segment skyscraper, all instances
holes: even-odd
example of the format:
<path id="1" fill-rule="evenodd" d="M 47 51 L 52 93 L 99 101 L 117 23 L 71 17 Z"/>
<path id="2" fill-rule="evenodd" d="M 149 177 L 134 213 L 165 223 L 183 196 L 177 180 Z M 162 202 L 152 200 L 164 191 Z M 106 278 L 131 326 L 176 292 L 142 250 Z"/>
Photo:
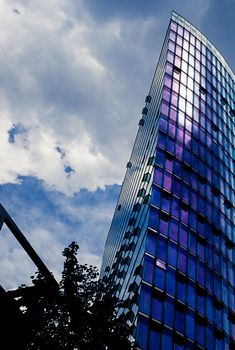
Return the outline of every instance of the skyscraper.
<path id="1" fill-rule="evenodd" d="M 127 165 L 126 173 L 106 243 L 101 272 L 101 276 L 109 276 L 120 298 L 128 301 L 128 308 L 120 310 L 135 327 L 135 336 L 141 349 L 162 349 L 166 350 L 193 349 L 223 350 L 234 349 L 235 325 L 235 297 L 234 280 L 235 276 L 234 183 L 235 150 L 234 146 L 235 90 L 235 75 L 220 53 L 206 37 L 185 19 L 173 12 L 171 18 L 149 93 L 146 98 L 133 151 Z"/>

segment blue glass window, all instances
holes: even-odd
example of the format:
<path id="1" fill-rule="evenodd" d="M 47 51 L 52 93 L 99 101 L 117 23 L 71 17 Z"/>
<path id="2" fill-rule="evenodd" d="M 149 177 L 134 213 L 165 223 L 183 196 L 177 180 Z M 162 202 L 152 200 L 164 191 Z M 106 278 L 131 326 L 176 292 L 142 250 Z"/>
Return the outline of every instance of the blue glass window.
<path id="1" fill-rule="evenodd" d="M 150 314 L 151 298 L 152 288 L 148 286 L 144 285 L 143 284 L 141 288 L 140 299 L 140 311 L 148 315 Z"/>
<path id="2" fill-rule="evenodd" d="M 191 312 L 187 314 L 186 326 L 187 328 L 186 332 L 187 336 L 193 340 L 195 339 L 195 324 L 193 314 L 191 314 Z"/>
<path id="3" fill-rule="evenodd" d="M 171 243 L 168 246 L 168 263 L 173 266 L 176 267 L 177 267 L 177 246 L 175 244 Z"/>
<path id="4" fill-rule="evenodd" d="M 174 317 L 174 306 L 172 301 L 171 300 L 167 300 L 165 303 L 164 317 L 164 321 L 168 326 L 173 327 Z"/>
<path id="5" fill-rule="evenodd" d="M 158 148 L 156 155 L 156 161 L 158 165 L 164 167 L 165 161 L 165 152 L 163 150 L 159 149 Z"/>
<path id="6" fill-rule="evenodd" d="M 172 339 L 170 335 L 164 334 L 162 338 L 162 349 L 172 350 Z"/>
<path id="7" fill-rule="evenodd" d="M 159 238 L 157 244 L 157 258 L 162 260 L 165 261 L 166 261 L 167 249 L 167 239 L 163 238 L 165 237 L 159 236 Z"/>
<path id="8" fill-rule="evenodd" d="M 156 167 L 154 171 L 153 182 L 158 185 L 161 186 L 162 186 L 163 170 L 163 169 L 157 166 Z"/>
<path id="9" fill-rule="evenodd" d="M 164 270 L 158 267 L 156 267 L 155 270 L 155 275 L 154 282 L 155 286 L 163 290 L 164 290 L 165 286 L 165 274 L 166 274 Z"/>
<path id="10" fill-rule="evenodd" d="M 186 296 L 186 287 L 187 285 L 185 283 L 181 282 L 177 282 L 177 295 L 178 299 L 184 302 L 185 302 Z"/>
<path id="11" fill-rule="evenodd" d="M 148 282 L 151 283 L 152 283 L 153 279 L 154 265 L 154 259 L 151 258 L 147 256 L 146 255 L 144 259 L 143 270 L 143 279 Z"/>
<path id="12" fill-rule="evenodd" d="M 188 301 L 188 305 L 194 309 L 195 307 L 195 298 L 196 300 L 195 290 L 191 285 L 190 283 L 188 286 L 188 292 L 187 297 Z"/>
<path id="13" fill-rule="evenodd" d="M 170 212 L 170 205 L 171 201 L 170 200 L 170 196 L 168 194 L 164 193 L 162 195 L 162 209 L 168 213 Z"/>
<path id="14" fill-rule="evenodd" d="M 178 199 L 174 198 L 172 200 L 172 215 L 176 217 L 177 218 L 179 218 L 180 208 L 180 201 Z"/>
<path id="15" fill-rule="evenodd" d="M 149 220 L 149 227 L 153 228 L 153 229 L 157 230 L 158 224 L 159 215 L 159 211 L 156 209 L 151 207 L 150 209 Z"/>
<path id="16" fill-rule="evenodd" d="M 156 320 L 162 321 L 163 313 L 163 300 L 160 300 L 154 297 L 152 301 L 152 314 L 153 318 L 158 319 Z"/>
<path id="17" fill-rule="evenodd" d="M 156 249 L 156 234 L 152 233 L 153 232 L 148 231 L 146 242 L 146 251 L 150 254 L 155 255 Z"/>
<path id="18" fill-rule="evenodd" d="M 146 349 L 147 345 L 148 327 L 148 319 L 144 317 L 140 316 L 138 318 L 138 322 L 136 338 L 138 343 L 141 348 Z"/>
<path id="19" fill-rule="evenodd" d="M 160 333 L 157 332 L 153 330 L 150 330 L 149 341 L 149 350 L 153 350 L 160 349 L 161 347 L 161 337 Z M 146 348 L 147 347 L 143 348 L 146 349 Z"/>
<path id="20" fill-rule="evenodd" d="M 152 190 L 152 201 L 151 201 L 153 205 L 156 205 L 154 206 L 160 207 L 160 203 L 161 193 L 159 188 L 157 187 L 153 187 Z"/>
<path id="21" fill-rule="evenodd" d="M 184 250 L 180 249 L 179 254 L 179 267 L 180 271 L 183 271 L 181 272 L 186 273 L 187 263 L 187 259 L 186 252 Z"/>
<path id="22" fill-rule="evenodd" d="M 175 318 L 175 326 L 176 330 L 183 334 L 184 334 L 185 322 L 186 317 L 185 313 L 181 312 L 177 310 L 176 309 Z"/>
<path id="23" fill-rule="evenodd" d="M 178 221 L 173 218 L 170 221 L 170 234 L 169 234 L 171 239 L 177 241 L 178 241 L 178 225 L 179 227 Z"/>

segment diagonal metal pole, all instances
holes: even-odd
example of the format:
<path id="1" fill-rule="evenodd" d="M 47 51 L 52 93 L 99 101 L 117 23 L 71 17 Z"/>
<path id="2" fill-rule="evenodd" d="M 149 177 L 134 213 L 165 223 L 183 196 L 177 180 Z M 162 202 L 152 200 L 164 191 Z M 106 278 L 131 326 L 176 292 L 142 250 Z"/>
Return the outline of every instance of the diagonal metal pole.
<path id="1" fill-rule="evenodd" d="M 1 230 L 4 222 L 11 232 L 15 237 L 27 254 L 36 266 L 41 273 L 43 274 L 51 285 L 57 288 L 58 284 L 51 272 L 49 271 L 47 267 L 38 255 L 24 235 L 21 231 L 7 212 L 4 207 L 0 204 L 0 230 Z"/>

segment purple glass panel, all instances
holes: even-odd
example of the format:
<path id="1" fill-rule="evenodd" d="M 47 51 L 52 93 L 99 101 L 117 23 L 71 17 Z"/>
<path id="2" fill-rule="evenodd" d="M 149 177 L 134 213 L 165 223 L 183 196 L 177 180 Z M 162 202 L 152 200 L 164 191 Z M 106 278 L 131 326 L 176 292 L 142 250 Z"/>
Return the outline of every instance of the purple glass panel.
<path id="1" fill-rule="evenodd" d="M 182 192 L 182 198 L 185 202 L 189 203 L 189 186 L 185 185 L 183 185 Z"/>
<path id="2" fill-rule="evenodd" d="M 165 77 L 165 86 L 169 87 L 170 88 L 171 88 L 171 84 L 172 80 L 170 76 L 166 74 Z"/>
<path id="3" fill-rule="evenodd" d="M 178 101 L 178 94 L 174 92 L 172 92 L 171 98 L 171 102 L 173 106 L 177 107 Z"/>
<path id="4" fill-rule="evenodd" d="M 181 196 L 181 184 L 180 180 L 178 180 L 175 176 L 173 179 L 173 183 L 172 190 L 173 194 L 179 197 Z"/>
<path id="5" fill-rule="evenodd" d="M 186 249 L 187 247 L 187 228 L 183 225 L 181 225 L 180 228 L 180 238 L 179 240 L 181 245 L 185 247 Z"/>
<path id="6" fill-rule="evenodd" d="M 191 133 L 187 131 L 185 133 L 185 142 L 186 146 L 191 147 Z"/>
<path id="7" fill-rule="evenodd" d="M 163 99 L 168 102 L 170 101 L 171 93 L 170 95 L 170 90 L 168 88 L 164 88 L 163 93 Z"/>
<path id="8" fill-rule="evenodd" d="M 176 241 L 178 241 L 178 225 L 179 227 L 178 221 L 172 218 L 170 222 L 170 238 Z"/>
<path id="9" fill-rule="evenodd" d="M 168 138 L 167 146 L 167 150 L 172 153 L 174 154 L 174 147 L 175 145 L 174 140 L 173 140 L 170 138 Z"/>
<path id="10" fill-rule="evenodd" d="M 176 217 L 177 218 L 179 218 L 180 208 L 180 203 L 178 199 L 174 198 L 172 200 L 172 215 Z"/>
<path id="11" fill-rule="evenodd" d="M 172 172 L 173 168 L 173 161 L 166 158 L 166 162 L 165 165 L 166 169 Z"/>
<path id="12" fill-rule="evenodd" d="M 161 186 L 162 186 L 163 172 L 163 170 L 159 167 L 158 166 L 155 168 L 153 182 L 158 185 Z"/>
<path id="13" fill-rule="evenodd" d="M 175 121 L 176 121 L 177 117 L 177 111 L 175 109 L 171 108 L 170 109 L 170 119 L 171 119 Z"/>
<path id="14" fill-rule="evenodd" d="M 187 262 L 186 253 L 184 251 L 180 250 L 179 255 L 179 267 L 180 271 L 183 271 L 181 272 L 186 273 L 187 266 Z"/>
<path id="15" fill-rule="evenodd" d="M 170 199 L 164 195 L 162 195 L 162 209 L 168 213 L 169 213 L 170 209 Z"/>
<path id="16" fill-rule="evenodd" d="M 169 110 L 169 105 L 167 103 L 163 102 L 162 101 L 161 112 L 161 113 L 165 115 L 166 116 L 168 116 Z"/>
<path id="17" fill-rule="evenodd" d="M 166 135 L 163 133 L 159 132 L 157 143 L 160 147 L 165 148 Z"/>
<path id="18" fill-rule="evenodd" d="M 183 143 L 184 137 L 184 129 L 183 128 L 178 126 L 177 131 L 177 141 L 181 142 L 182 143 Z"/>
<path id="19" fill-rule="evenodd" d="M 183 148 L 180 144 L 176 143 L 175 148 L 175 152 L 177 157 L 181 159 L 182 158 Z"/>
<path id="20" fill-rule="evenodd" d="M 197 207 L 197 195 L 195 191 L 191 191 L 191 205 L 195 210 Z"/>
<path id="21" fill-rule="evenodd" d="M 173 67 L 172 64 L 168 63 L 166 65 L 166 73 L 167 73 L 171 76 L 173 71 Z"/>
<path id="22" fill-rule="evenodd" d="M 165 235 L 166 236 L 168 236 L 168 232 L 169 222 L 162 219 L 161 218 L 160 216 L 159 225 L 159 232 Z"/>
<path id="23" fill-rule="evenodd" d="M 216 253 L 218 252 L 214 253 L 214 267 L 217 273 L 220 273 L 221 272 L 221 268 L 220 257 L 218 253 Z"/>
<path id="24" fill-rule="evenodd" d="M 170 173 L 165 172 L 164 177 L 163 183 L 163 187 L 169 191 L 171 191 L 172 181 L 172 177 Z"/>
<path id="25" fill-rule="evenodd" d="M 169 123 L 169 135 L 173 137 L 175 137 L 176 127 L 176 125 L 174 123 L 170 122 Z"/>

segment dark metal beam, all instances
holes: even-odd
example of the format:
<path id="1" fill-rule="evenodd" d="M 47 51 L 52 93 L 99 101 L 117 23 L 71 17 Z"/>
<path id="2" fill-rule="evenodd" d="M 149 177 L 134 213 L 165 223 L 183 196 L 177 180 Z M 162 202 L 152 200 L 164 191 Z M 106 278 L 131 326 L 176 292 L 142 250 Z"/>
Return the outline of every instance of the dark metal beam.
<path id="1" fill-rule="evenodd" d="M 18 227 L 10 216 L 2 205 L 0 203 L 0 230 L 1 230 L 4 222 L 11 232 L 15 237 L 27 254 L 36 266 L 41 273 L 45 276 L 49 283 L 58 288 L 58 284 L 51 272 L 48 269 L 36 252 Z"/>

